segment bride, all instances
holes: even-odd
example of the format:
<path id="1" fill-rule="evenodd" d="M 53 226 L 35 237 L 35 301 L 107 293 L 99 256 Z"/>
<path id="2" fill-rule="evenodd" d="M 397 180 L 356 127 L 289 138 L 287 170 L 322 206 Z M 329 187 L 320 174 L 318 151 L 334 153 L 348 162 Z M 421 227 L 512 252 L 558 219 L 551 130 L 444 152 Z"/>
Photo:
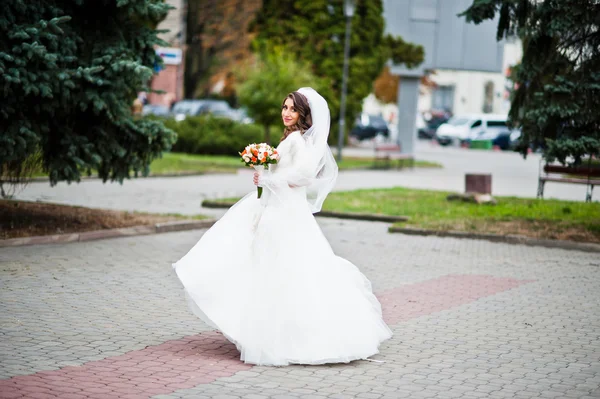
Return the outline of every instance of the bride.
<path id="1" fill-rule="evenodd" d="M 184 287 L 192 311 L 204 321 L 221 332 L 236 345 L 244 362 L 260 365 L 317 364 L 348 362 L 358 359 L 365 359 L 376 353 L 381 342 L 391 337 L 392 333 L 383 320 L 380 303 L 373 294 L 369 280 L 350 262 L 335 255 L 312 214 L 319 211 L 325 198 L 334 186 L 337 175 L 337 166 L 327 142 L 330 124 L 329 108 L 324 98 L 311 88 L 302 88 L 284 98 L 281 113 L 286 132 L 277 148 L 281 159 L 266 172 L 254 174 L 254 183 L 264 188 L 260 200 L 254 191 L 235 204 L 199 241 L 186 255 L 173 266 Z"/>

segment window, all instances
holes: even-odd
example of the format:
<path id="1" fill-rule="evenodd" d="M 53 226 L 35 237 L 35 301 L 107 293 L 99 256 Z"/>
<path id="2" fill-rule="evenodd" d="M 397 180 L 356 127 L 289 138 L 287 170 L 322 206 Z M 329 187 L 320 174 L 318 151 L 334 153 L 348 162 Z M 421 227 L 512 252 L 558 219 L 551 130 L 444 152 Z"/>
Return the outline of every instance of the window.
<path id="1" fill-rule="evenodd" d="M 454 102 L 454 86 L 440 86 L 432 92 L 432 109 L 437 110 L 452 111 Z"/>
<path id="2" fill-rule="evenodd" d="M 491 113 L 493 109 L 493 101 L 494 87 L 494 83 L 491 81 L 489 81 L 485 83 L 484 88 L 484 100 L 482 110 L 485 113 Z"/>
<path id="3" fill-rule="evenodd" d="M 507 125 L 506 121 L 498 120 L 491 120 L 487 121 L 487 126 L 490 127 L 506 127 Z"/>
<path id="4" fill-rule="evenodd" d="M 449 120 L 448 120 L 447 124 L 453 126 L 457 126 L 466 125 L 469 121 L 469 119 L 456 117 L 453 117 Z"/>
<path id="5" fill-rule="evenodd" d="M 482 125 L 482 121 L 480 120 L 478 120 L 474 122 L 471 126 L 471 128 L 474 128 Z"/>

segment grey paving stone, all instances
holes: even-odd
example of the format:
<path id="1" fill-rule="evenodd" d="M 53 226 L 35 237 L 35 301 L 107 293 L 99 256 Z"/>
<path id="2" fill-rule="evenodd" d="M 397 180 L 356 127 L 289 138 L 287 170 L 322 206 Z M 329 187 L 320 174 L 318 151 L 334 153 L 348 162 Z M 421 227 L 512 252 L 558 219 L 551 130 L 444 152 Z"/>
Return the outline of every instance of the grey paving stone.
<path id="1" fill-rule="evenodd" d="M 316 367 L 294 366 L 281 368 L 257 367 L 187 389 L 180 389 L 155 399 L 233 397 L 258 399 L 285 396 L 414 398 L 542 397 L 560 392 L 564 397 L 595 396 L 600 384 L 600 313 L 600 275 L 595 254 L 466 240 L 388 235 L 385 224 L 319 219 L 320 224 L 336 252 L 359 266 L 372 282 L 376 293 L 449 275 L 487 275 L 533 281 L 527 284 L 461 305 L 397 323 L 391 326 L 396 335 L 383 345 L 377 358 L 386 363 L 356 362 L 346 365 Z M 193 231 L 81 243 L 1 249 L 0 257 L 0 379 L 99 360 L 211 330 L 188 311 L 183 293 L 170 265 L 194 244 L 202 232 Z"/>

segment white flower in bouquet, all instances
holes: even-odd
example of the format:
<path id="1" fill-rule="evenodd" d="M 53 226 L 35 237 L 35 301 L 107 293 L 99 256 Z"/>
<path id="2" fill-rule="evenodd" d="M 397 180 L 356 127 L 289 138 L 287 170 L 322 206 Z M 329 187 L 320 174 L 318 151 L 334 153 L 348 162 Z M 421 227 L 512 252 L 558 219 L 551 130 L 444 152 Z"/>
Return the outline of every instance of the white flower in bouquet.
<path id="1" fill-rule="evenodd" d="M 267 170 L 270 164 L 276 164 L 279 159 L 279 155 L 276 149 L 265 143 L 256 144 L 255 142 L 245 147 L 243 151 L 239 153 L 246 166 L 252 167 L 260 173 L 260 167 Z M 263 190 L 262 187 L 257 187 L 258 191 L 258 198 L 260 198 Z"/>

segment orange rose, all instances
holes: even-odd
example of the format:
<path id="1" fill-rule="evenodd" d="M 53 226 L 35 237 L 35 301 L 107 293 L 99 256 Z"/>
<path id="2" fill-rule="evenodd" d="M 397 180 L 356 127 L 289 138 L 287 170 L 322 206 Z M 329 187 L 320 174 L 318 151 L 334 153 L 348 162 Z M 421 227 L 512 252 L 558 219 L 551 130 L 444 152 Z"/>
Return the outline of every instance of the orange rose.
<path id="1" fill-rule="evenodd" d="M 256 162 L 257 160 L 257 158 L 256 157 L 252 157 L 251 161 L 252 159 L 252 162 Z"/>

